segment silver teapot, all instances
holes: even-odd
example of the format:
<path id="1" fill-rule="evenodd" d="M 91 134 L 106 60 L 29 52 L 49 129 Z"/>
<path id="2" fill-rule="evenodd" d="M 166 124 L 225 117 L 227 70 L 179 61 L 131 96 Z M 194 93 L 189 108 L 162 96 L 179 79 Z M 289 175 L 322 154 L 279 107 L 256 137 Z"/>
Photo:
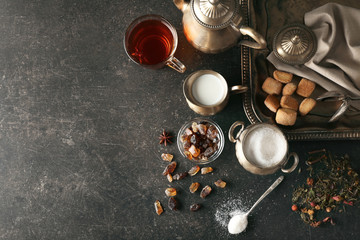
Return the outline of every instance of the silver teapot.
<path id="1" fill-rule="evenodd" d="M 184 33 L 187 39 L 194 47 L 203 52 L 208 53 L 218 53 L 226 50 L 236 45 L 241 45 L 256 49 L 262 49 L 266 48 L 266 42 L 263 36 L 248 26 L 244 25 L 243 21 L 244 21 L 243 15 L 240 10 L 239 0 L 191 0 L 189 3 L 184 0 L 173 0 L 174 4 L 183 12 L 183 23 Z M 244 34 L 250 37 L 255 41 L 243 40 L 239 40 Z"/>

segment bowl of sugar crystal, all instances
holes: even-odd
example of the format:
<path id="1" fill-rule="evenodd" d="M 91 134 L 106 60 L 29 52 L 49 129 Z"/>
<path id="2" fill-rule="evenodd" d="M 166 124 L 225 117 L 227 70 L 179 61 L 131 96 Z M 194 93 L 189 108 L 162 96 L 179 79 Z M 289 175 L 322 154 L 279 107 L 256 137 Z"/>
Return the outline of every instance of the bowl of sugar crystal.
<path id="1" fill-rule="evenodd" d="M 289 173 L 295 170 L 299 161 L 298 155 L 293 152 L 289 153 L 289 148 L 287 140 L 284 134 L 277 126 L 266 123 L 258 123 L 245 127 L 244 122 L 237 121 L 229 128 L 229 140 L 235 144 L 236 155 L 240 164 L 248 171 L 255 174 L 264 175 L 271 174 L 280 169 L 285 173 Z M 290 159 L 293 159 L 293 164 L 288 168 L 285 167 Z M 241 129 L 235 134 L 237 127 Z"/>
<path id="2" fill-rule="evenodd" d="M 220 155 L 224 147 L 225 142 L 225 138 L 222 130 L 220 126 L 215 122 L 210 119 L 202 118 L 195 118 L 185 123 L 180 129 L 178 133 L 177 140 L 177 144 L 180 152 L 184 157 L 197 164 L 206 164 L 211 162 L 217 159 Z"/>

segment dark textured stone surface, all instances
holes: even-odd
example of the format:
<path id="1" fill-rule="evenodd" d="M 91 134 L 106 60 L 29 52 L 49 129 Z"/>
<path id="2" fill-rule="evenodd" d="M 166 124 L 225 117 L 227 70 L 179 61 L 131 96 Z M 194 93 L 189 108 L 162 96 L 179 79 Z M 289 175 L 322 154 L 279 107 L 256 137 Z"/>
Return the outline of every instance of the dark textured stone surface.
<path id="1" fill-rule="evenodd" d="M 237 163 L 233 144 L 226 140 L 224 152 L 211 166 L 216 170 L 211 174 L 189 178 L 169 184 L 161 173 L 166 164 L 159 156 L 164 152 L 174 153 L 179 172 L 188 170 L 193 164 L 182 158 L 174 143 L 167 147 L 158 144 L 158 135 L 165 129 L 175 135 L 184 122 L 197 116 L 187 106 L 182 93 L 182 83 L 187 74 L 200 69 L 212 69 L 222 74 L 231 86 L 240 83 L 240 67 L 239 50 L 235 48 L 217 55 L 209 55 L 198 52 L 187 43 L 182 31 L 181 20 L 182 15 L 171 1 L 51 0 L 1 0 L 0 5 L 0 239 L 224 239 L 229 238 L 272 239 L 355 239 L 359 234 L 359 208 L 355 207 L 336 218 L 339 225 L 313 229 L 302 223 L 298 216 L 290 211 L 292 188 L 304 180 L 306 172 L 287 175 L 285 181 L 252 214 L 247 232 L 236 237 L 228 235 L 226 230 L 215 221 L 215 211 L 225 202 L 235 197 L 247 199 L 247 207 L 257 199 L 280 173 L 269 176 L 254 176 L 247 172 Z M 127 25 L 136 17 L 149 13 L 162 15 L 174 24 L 179 34 L 179 46 L 176 55 L 188 68 L 184 75 L 167 68 L 155 71 L 141 68 L 128 59 L 123 49 L 122 39 Z M 291 150 L 299 152 L 303 170 L 306 151 L 324 147 L 341 154 L 347 152 L 354 160 L 355 167 L 359 169 L 359 142 L 294 142 L 290 144 Z M 232 96 L 229 105 L 219 114 L 211 118 L 219 123 L 226 135 L 231 124 L 237 120 L 247 121 L 242 109 L 241 96 Z M 204 201 L 196 194 L 189 194 L 188 188 L 193 179 L 205 186 L 220 178 L 229 183 L 225 189 L 215 189 Z M 169 211 L 164 191 L 167 186 L 175 186 L 179 191 L 177 198 L 181 204 L 178 212 Z M 156 216 L 153 204 L 156 199 L 160 200 L 165 210 L 161 216 Z M 204 206 L 196 213 L 188 211 L 191 203 L 200 203 Z"/>

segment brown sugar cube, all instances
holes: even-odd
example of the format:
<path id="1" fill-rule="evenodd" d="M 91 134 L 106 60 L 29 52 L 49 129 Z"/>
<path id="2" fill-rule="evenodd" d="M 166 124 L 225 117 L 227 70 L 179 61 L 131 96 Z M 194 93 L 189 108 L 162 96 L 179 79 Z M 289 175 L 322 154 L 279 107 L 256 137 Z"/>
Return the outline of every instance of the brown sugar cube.
<path id="1" fill-rule="evenodd" d="M 262 86 L 262 89 L 267 93 L 271 95 L 272 94 L 279 95 L 281 93 L 283 84 L 270 77 L 267 77 Z"/>
<path id="2" fill-rule="evenodd" d="M 275 113 L 276 113 L 277 110 L 280 106 L 280 102 L 278 98 L 274 95 L 268 95 L 264 102 L 265 106 L 271 111 Z"/>
<path id="3" fill-rule="evenodd" d="M 297 87 L 297 85 L 295 83 L 291 82 L 289 83 L 288 83 L 283 87 L 282 91 L 282 95 L 291 95 L 296 91 Z"/>
<path id="4" fill-rule="evenodd" d="M 283 108 L 279 108 L 276 114 L 275 121 L 279 124 L 286 126 L 291 126 L 295 124 L 297 116 L 297 112 L 291 109 Z"/>
<path id="5" fill-rule="evenodd" d="M 299 111 L 301 116 L 304 116 L 308 114 L 316 105 L 316 101 L 314 99 L 310 98 L 305 98 L 301 103 L 299 107 Z"/>
<path id="6" fill-rule="evenodd" d="M 299 105 L 296 99 L 291 96 L 282 96 L 280 101 L 280 105 L 282 108 L 286 108 L 291 109 L 297 111 L 299 106 Z"/>
<path id="7" fill-rule="evenodd" d="M 293 74 L 291 73 L 281 71 L 277 70 L 276 69 L 273 73 L 273 77 L 277 80 L 281 82 L 286 84 L 287 83 L 291 82 L 292 78 L 293 78 Z"/>
<path id="8" fill-rule="evenodd" d="M 310 96 L 314 90 L 316 85 L 315 84 L 315 83 L 311 81 L 304 78 L 302 78 L 298 85 L 296 92 L 299 95 L 305 97 L 305 98 Z"/>

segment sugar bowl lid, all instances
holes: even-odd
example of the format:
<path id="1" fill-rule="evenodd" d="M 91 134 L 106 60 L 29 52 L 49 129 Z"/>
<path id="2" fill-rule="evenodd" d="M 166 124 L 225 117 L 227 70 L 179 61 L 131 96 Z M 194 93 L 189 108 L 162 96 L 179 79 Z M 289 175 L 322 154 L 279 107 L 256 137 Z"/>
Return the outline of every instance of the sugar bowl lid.
<path id="1" fill-rule="evenodd" d="M 302 24 L 292 24 L 284 27 L 275 35 L 273 43 L 273 49 L 275 56 L 283 62 L 292 65 L 298 65 L 303 64 L 310 60 L 314 55 L 317 49 L 317 45 L 316 38 L 313 32 L 306 26 Z"/>
<path id="2" fill-rule="evenodd" d="M 239 4 L 237 0 L 194 0 L 190 3 L 192 15 L 196 19 L 198 23 L 205 27 L 213 29 L 220 29 L 225 27 L 229 25 L 234 18 L 239 9 Z"/>

